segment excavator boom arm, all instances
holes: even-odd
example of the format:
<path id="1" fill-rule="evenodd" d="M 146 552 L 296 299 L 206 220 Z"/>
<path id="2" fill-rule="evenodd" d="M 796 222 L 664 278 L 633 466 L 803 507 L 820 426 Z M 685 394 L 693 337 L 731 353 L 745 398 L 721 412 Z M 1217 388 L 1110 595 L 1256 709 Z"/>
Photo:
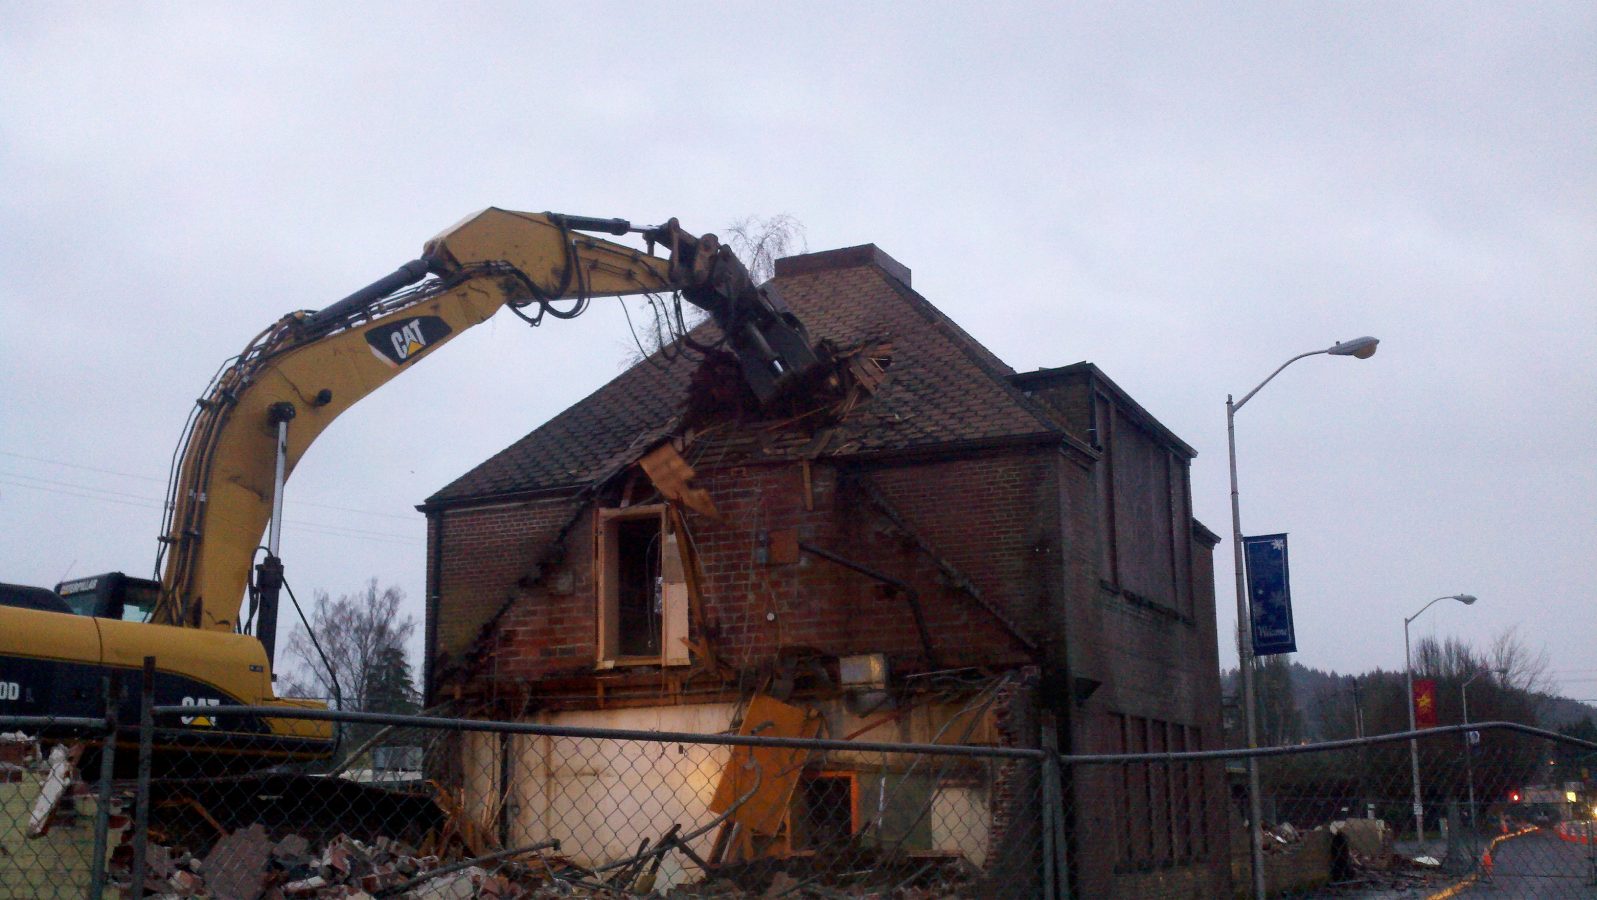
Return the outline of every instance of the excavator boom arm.
<path id="1" fill-rule="evenodd" d="M 152 622 L 229 631 L 238 629 L 243 598 L 260 540 L 273 511 L 279 422 L 287 421 L 284 478 L 316 438 L 339 414 L 467 329 L 488 319 L 501 308 L 570 299 L 675 292 L 712 313 L 742 363 L 749 384 L 763 400 L 778 390 L 791 374 L 814 363 L 815 357 L 801 326 L 771 295 L 753 285 L 745 269 L 713 236 L 693 237 L 672 222 L 654 229 L 634 229 L 625 222 L 488 209 L 459 223 L 425 244 L 423 257 L 319 312 L 291 312 L 261 334 L 220 374 L 190 420 L 171 492 L 162 559 L 162 592 Z M 636 231 L 670 251 L 664 258 L 577 231 L 578 227 L 616 234 Z"/>

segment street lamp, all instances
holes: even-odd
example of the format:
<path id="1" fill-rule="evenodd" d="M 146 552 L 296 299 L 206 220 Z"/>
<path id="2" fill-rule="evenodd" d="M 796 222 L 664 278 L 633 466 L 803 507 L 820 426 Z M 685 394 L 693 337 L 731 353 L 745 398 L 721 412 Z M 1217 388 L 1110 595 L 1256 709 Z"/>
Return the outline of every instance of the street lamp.
<path id="1" fill-rule="evenodd" d="M 1475 604 L 1477 597 L 1467 594 L 1456 594 L 1439 597 L 1430 601 L 1412 616 L 1404 619 L 1405 664 L 1407 676 L 1409 727 L 1410 732 L 1417 730 L 1413 686 L 1413 675 L 1410 654 L 1409 626 L 1411 622 L 1437 602 L 1444 600 L 1456 600 L 1466 605 Z M 1417 751 L 1417 738 L 1411 737 L 1410 742 L 1413 795 L 1413 813 L 1415 818 L 1417 842 L 1424 843 L 1423 821 L 1423 810 Z"/>
<path id="2" fill-rule="evenodd" d="M 1479 831 L 1478 826 L 1475 794 L 1473 788 L 1473 746 L 1471 742 L 1471 732 L 1465 731 L 1465 753 L 1469 811 L 1472 848 Z M 1462 723 L 1466 726 L 1470 723 L 1467 699 L 1467 687 L 1481 677 L 1495 670 L 1501 677 L 1506 677 L 1507 669 L 1489 669 L 1477 672 L 1461 684 L 1461 699 Z M 1409 702 L 1412 702 L 1412 690 Z"/>
<path id="3" fill-rule="evenodd" d="M 1237 402 L 1229 394 L 1226 401 L 1237 614 L 1237 637 L 1240 672 L 1243 684 L 1247 745 L 1250 750 L 1258 748 L 1258 741 L 1251 622 L 1245 580 L 1239 506 L 1234 418 L 1237 411 L 1290 364 L 1307 357 L 1321 354 L 1367 359 L 1375 353 L 1379 342 L 1377 338 L 1365 336 L 1334 344 L 1330 348 L 1302 353 L 1289 359 Z M 1265 896 L 1260 790 L 1257 757 L 1249 755 L 1248 760 L 1248 782 L 1252 869 L 1255 897 L 1262 900 Z"/>

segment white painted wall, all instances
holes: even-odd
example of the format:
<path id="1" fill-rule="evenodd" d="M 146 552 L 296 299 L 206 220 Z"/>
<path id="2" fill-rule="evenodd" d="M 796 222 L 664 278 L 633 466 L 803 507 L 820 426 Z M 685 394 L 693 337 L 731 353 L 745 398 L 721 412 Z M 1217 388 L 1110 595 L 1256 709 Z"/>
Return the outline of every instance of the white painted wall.
<path id="1" fill-rule="evenodd" d="M 707 807 L 729 756 L 729 748 L 692 744 L 600 740 L 517 735 L 511 739 L 510 796 L 511 845 L 553 838 L 561 841 L 561 854 L 590 868 L 633 854 L 644 837 L 656 841 L 676 822 L 687 834 L 715 818 Z M 986 861 L 990 818 L 985 789 L 967 784 L 899 795 L 901 799 L 932 803 L 923 821 L 930 824 L 931 849 L 960 852 L 979 867 Z M 618 729 L 711 734 L 728 730 L 735 704 L 708 704 L 542 714 L 530 720 L 541 724 Z M 462 746 L 467 808 L 491 828 L 498 813 L 499 736 L 468 734 Z M 948 710 L 916 710 L 862 739 L 927 741 L 947 718 Z M 678 854 L 669 855 L 661 868 L 660 886 L 697 880 L 701 873 Z M 847 713 L 840 704 L 827 704 L 828 735 L 841 735 L 859 727 L 864 720 Z M 867 773 L 884 762 L 881 754 L 834 753 L 829 768 L 855 763 Z M 715 829 L 689 842 L 695 851 L 706 856 L 715 837 Z M 936 762 L 924 759 L 916 768 L 917 778 L 935 777 Z M 875 796 L 861 798 L 861 821 L 873 819 Z M 895 769 L 909 760 L 894 760 Z"/>
<path id="2" fill-rule="evenodd" d="M 632 854 L 645 837 L 655 842 L 676 822 L 686 834 L 715 818 L 707 808 L 729 754 L 725 747 L 517 735 L 512 738 L 511 792 L 513 845 L 551 838 L 561 840 L 561 854 L 589 867 Z M 637 709 L 567 712 L 537 716 L 537 723 L 585 727 L 708 733 L 724 731 L 732 720 L 733 704 L 721 703 Z M 662 886 L 682 880 L 682 854 L 670 854 L 660 871 Z M 715 837 L 715 829 L 689 843 L 697 853 L 707 854 Z M 498 744 L 468 743 L 468 750 L 495 758 Z M 481 778 L 467 786 L 492 789 L 493 781 Z M 467 759 L 467 772 L 493 764 Z M 700 873 L 693 867 L 686 880 L 696 880 Z"/>
<path id="3" fill-rule="evenodd" d="M 987 855 L 990 832 L 990 814 L 985 791 L 966 787 L 945 787 L 934 793 L 930 820 L 934 850 L 962 853 L 970 862 L 979 868 L 984 866 Z"/>

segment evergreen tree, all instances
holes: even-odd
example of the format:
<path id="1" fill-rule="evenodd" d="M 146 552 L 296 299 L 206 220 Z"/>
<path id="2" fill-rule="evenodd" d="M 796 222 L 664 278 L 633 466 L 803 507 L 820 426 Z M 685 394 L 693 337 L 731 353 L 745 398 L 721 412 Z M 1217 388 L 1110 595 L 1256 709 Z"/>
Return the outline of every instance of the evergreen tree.
<path id="1" fill-rule="evenodd" d="M 419 710 L 418 696 L 408 659 L 401 647 L 389 646 L 380 650 L 367 673 L 364 695 L 365 711 L 386 713 L 411 714 Z"/>

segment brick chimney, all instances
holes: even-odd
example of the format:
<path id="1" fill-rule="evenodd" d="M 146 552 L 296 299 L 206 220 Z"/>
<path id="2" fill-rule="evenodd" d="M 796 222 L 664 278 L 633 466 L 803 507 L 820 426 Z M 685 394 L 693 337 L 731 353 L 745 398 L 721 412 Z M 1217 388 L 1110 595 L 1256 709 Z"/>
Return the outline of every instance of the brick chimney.
<path id="1" fill-rule="evenodd" d="M 780 258 L 775 261 L 775 273 L 777 277 L 791 276 L 822 271 L 844 269 L 863 266 L 874 266 L 907 287 L 911 286 L 911 270 L 874 245 L 869 243 L 860 245 Z"/>

